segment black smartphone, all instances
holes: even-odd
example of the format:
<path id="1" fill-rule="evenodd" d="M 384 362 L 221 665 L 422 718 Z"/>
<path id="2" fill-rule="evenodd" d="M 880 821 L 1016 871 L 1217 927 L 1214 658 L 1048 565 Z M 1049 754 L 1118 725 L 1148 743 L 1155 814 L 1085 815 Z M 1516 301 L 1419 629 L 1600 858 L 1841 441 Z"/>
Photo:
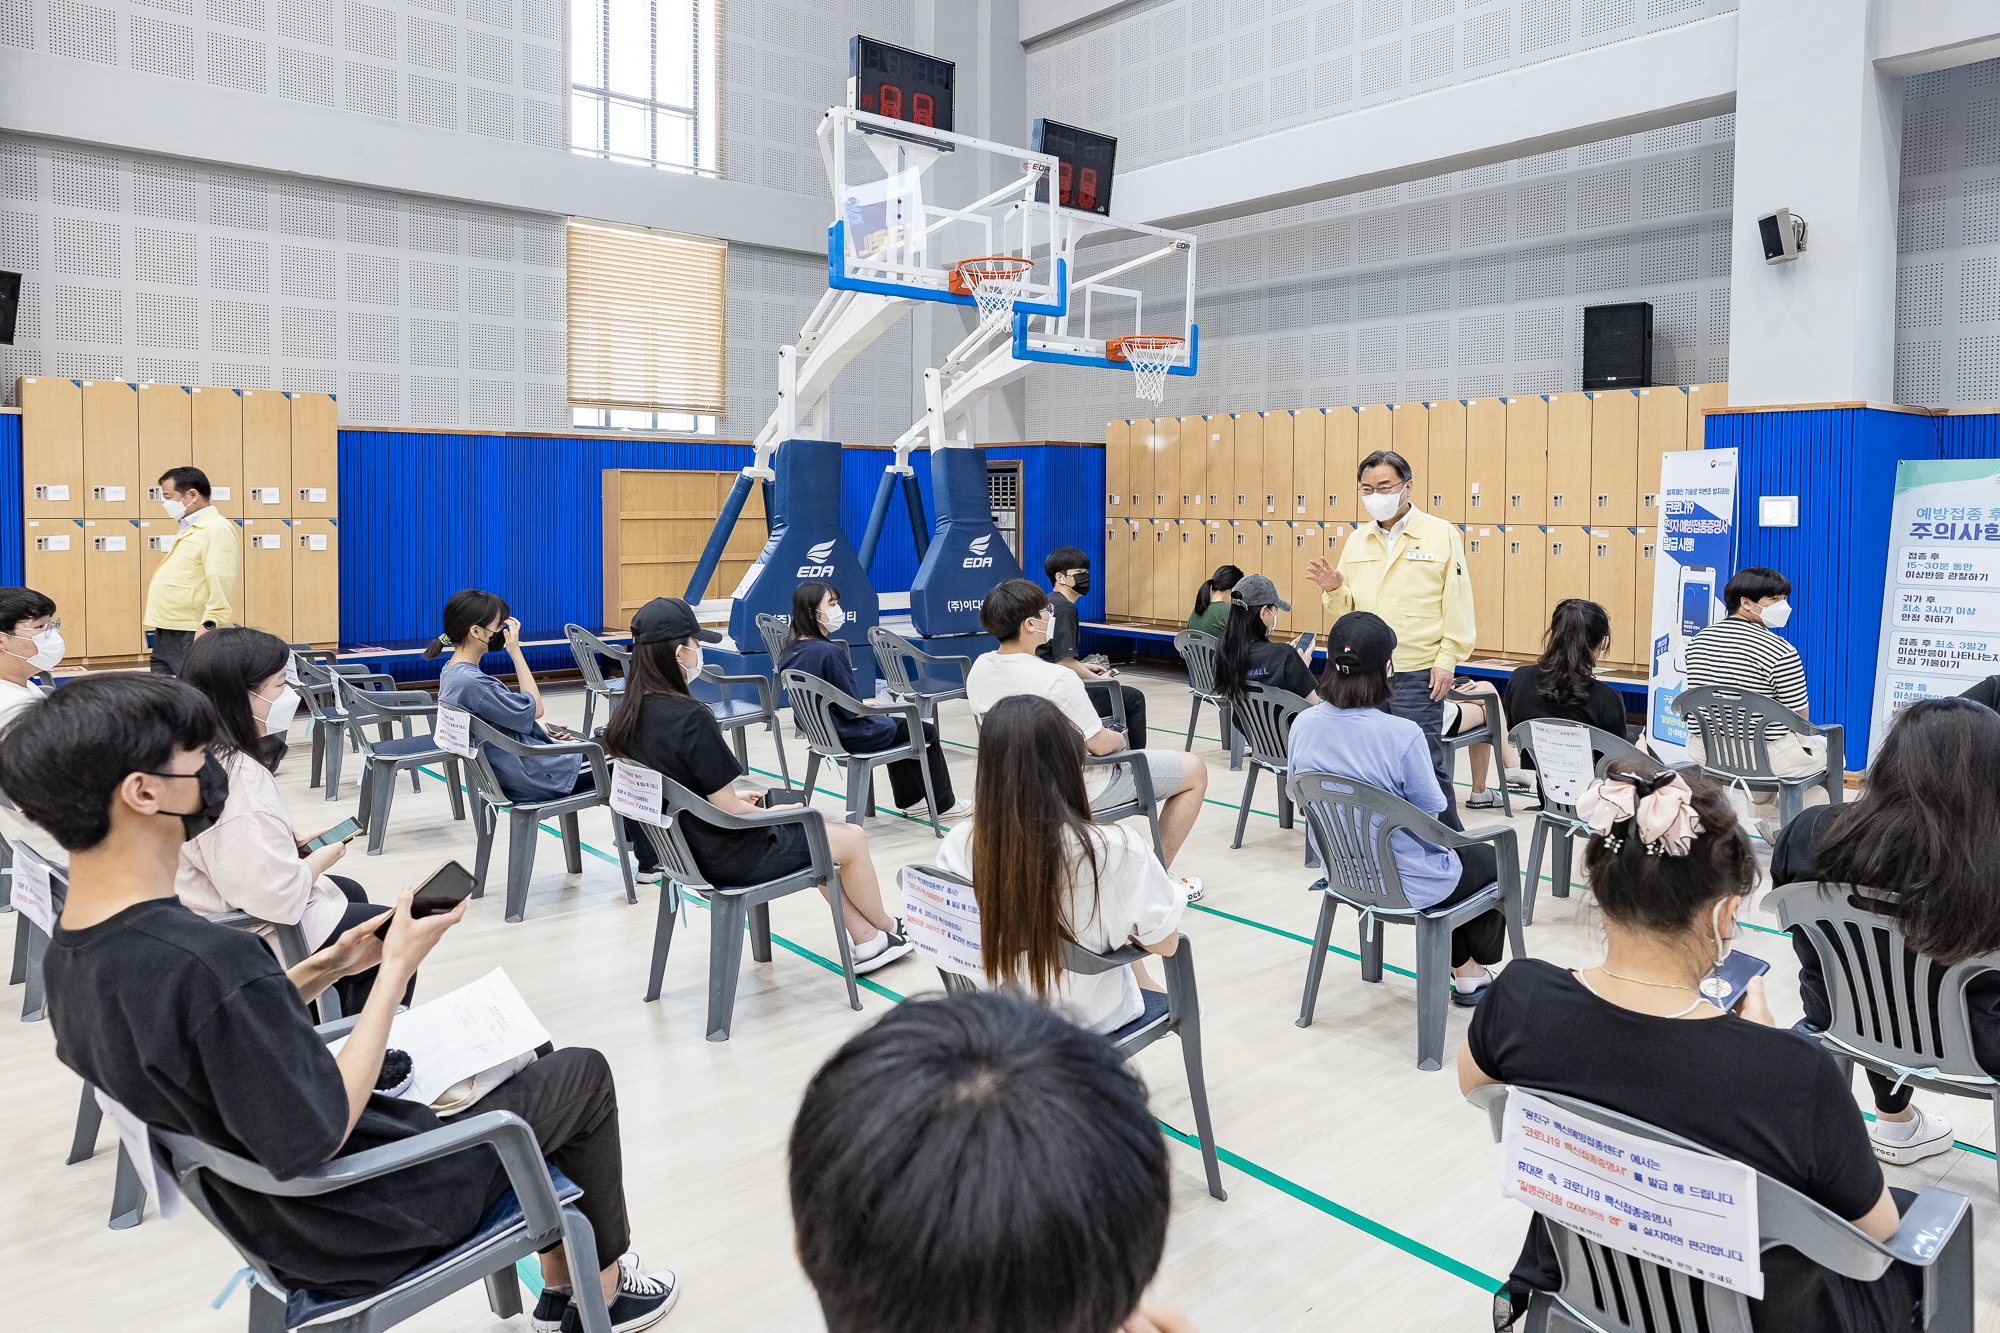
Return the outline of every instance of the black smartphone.
<path id="1" fill-rule="evenodd" d="M 1724 961 L 1704 978 L 1698 988 L 1701 995 L 1720 1010 L 1727 1011 L 1740 1000 L 1750 980 L 1767 972 L 1770 966 L 1767 961 L 1735 949 Z"/>
<path id="2" fill-rule="evenodd" d="M 327 846 L 347 842 L 360 835 L 363 831 L 357 820 L 351 817 L 304 844 L 299 848 L 299 853 L 302 858 Z"/>
<path id="3" fill-rule="evenodd" d="M 1294 648 L 1301 653 L 1310 656 L 1316 637 L 1316 632 L 1308 631 L 1299 635 L 1294 642 Z"/>
<path id="4" fill-rule="evenodd" d="M 449 912 L 472 893 L 476 885 L 473 875 L 455 860 L 448 860 L 417 887 L 412 903 L 411 917 L 423 917 Z M 376 932 L 378 936 L 386 938 L 392 916 L 385 916 L 383 924 Z"/>

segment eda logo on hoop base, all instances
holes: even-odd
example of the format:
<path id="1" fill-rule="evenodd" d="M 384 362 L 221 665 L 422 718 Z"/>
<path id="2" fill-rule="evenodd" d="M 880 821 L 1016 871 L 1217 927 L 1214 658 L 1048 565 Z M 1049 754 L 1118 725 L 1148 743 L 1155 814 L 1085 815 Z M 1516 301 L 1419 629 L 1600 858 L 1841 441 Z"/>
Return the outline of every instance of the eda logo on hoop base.
<path id="1" fill-rule="evenodd" d="M 993 559 L 985 554 L 993 535 L 989 533 L 971 541 L 968 545 L 971 554 L 961 562 L 964 569 L 990 568 L 994 564 Z"/>
<path id="2" fill-rule="evenodd" d="M 799 566 L 795 577 L 802 579 L 832 578 L 835 567 L 830 563 L 826 563 L 831 553 L 834 542 L 829 540 L 808 548 L 808 559 L 816 563 Z"/>

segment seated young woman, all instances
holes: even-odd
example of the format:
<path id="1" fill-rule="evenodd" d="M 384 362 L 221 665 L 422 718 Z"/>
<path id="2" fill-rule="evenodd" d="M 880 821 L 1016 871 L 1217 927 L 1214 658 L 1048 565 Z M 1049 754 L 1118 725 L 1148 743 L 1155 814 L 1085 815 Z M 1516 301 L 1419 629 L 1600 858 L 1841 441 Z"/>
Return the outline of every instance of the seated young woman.
<path id="1" fill-rule="evenodd" d="M 179 677 L 205 695 L 216 711 L 218 726 L 210 748 L 227 777 L 227 798 L 217 818 L 201 832 L 181 844 L 174 888 L 179 900 L 201 916 L 237 910 L 269 922 L 300 925 L 308 949 L 321 951 L 358 923 L 391 911 L 371 903 L 359 882 L 327 872 L 343 858 L 346 844 L 338 841 L 302 857 L 306 841 L 295 829 L 272 772 L 276 752 L 301 701 L 285 678 L 291 652 L 285 642 L 266 632 L 245 626 L 226 626 L 204 632 L 187 650 Z M 333 983 L 345 1014 L 360 1013 L 378 973 L 371 968 Z"/>
<path id="2" fill-rule="evenodd" d="M 1961 696 L 1918 701 L 1900 713 L 1870 767 L 1865 796 L 1856 802 L 1807 808 L 1785 826 L 1774 849 L 1770 873 L 1774 885 L 1816 880 L 1824 884 L 1848 884 L 1900 895 L 1890 912 L 1915 950 L 1947 966 L 2000 948 L 2000 899 L 1993 894 L 1992 868 L 2000 855 L 2000 812 L 1991 795 L 2000 784 L 2000 714 Z M 1952 1148 L 1955 1130 L 1945 1117 L 1911 1105 L 1913 1090 L 1870 1070 L 1876 1120 L 1869 1130 L 1875 1153 L 1883 1160 L 1904 1166 Z M 1967 985 L 1972 1051 L 1983 1070 L 2000 1077 L 2000 972 L 1983 972 Z M 1823 1032 L 1832 1018 L 1818 953 L 1802 931 L 1793 934 L 1806 1027 Z"/>
<path id="3" fill-rule="evenodd" d="M 1576 807 L 1593 831 L 1583 858 L 1606 936 L 1603 963 L 1573 970 L 1535 959 L 1517 959 L 1498 977 L 1475 1016 L 1457 1064 L 1462 1092 L 1495 1082 L 1566 1095 L 1638 1118 L 1757 1169 L 1790 1186 L 1881 1241 L 1896 1233 L 1899 1209 L 1872 1154 L 1862 1118 L 1834 1063 L 1813 1044 L 1775 1026 L 1760 978 L 1750 983 L 1733 1014 L 1716 1009 L 1697 990 L 1702 979 L 1734 946 L 1737 912 L 1758 879 L 1751 841 L 1730 808 L 1723 788 L 1692 771 L 1686 776 L 1647 761 L 1624 760 L 1590 785 Z M 1872 1284 L 1829 1273 L 1789 1247 L 1763 1253 L 1764 1297 L 1750 1305 L 1754 1329 L 1876 1331 L 1908 1328 L 1922 1278 L 1900 1263 Z M 1560 1270 L 1549 1234 L 1537 1213 L 1510 1281 L 1496 1300 L 1496 1326 L 1520 1317 L 1535 1292 L 1560 1288 Z"/>
<path id="4" fill-rule="evenodd" d="M 1242 570 L 1230 563 L 1216 568 L 1212 575 L 1198 587 L 1191 611 L 1185 629 L 1206 634 L 1220 641 L 1226 630 L 1230 600 L 1229 594 L 1244 577 Z"/>
<path id="5" fill-rule="evenodd" d="M 1291 611 L 1291 605 L 1279 598 L 1274 583 L 1264 575 L 1250 575 L 1237 582 L 1230 599 L 1227 622 L 1217 656 L 1217 688 L 1234 703 L 1243 703 L 1250 685 L 1257 684 L 1289 692 L 1317 703 L 1316 686 L 1307 655 L 1287 643 L 1270 641 L 1269 634 L 1280 610 Z"/>
<path id="6" fill-rule="evenodd" d="M 1441 736 L 1452 737 L 1476 730 L 1486 723 L 1492 707 L 1485 700 L 1498 701 L 1498 692 L 1490 681 L 1460 676 L 1452 682 L 1455 692 L 1481 696 L 1479 701 L 1442 700 Z M 1472 790 L 1463 803 L 1466 808 L 1476 809 L 1501 807 L 1500 794 L 1487 785 L 1494 745 L 1481 743 L 1466 747 Z M 1515 792 L 1532 791 L 1534 780 L 1532 773 L 1519 766 L 1519 753 L 1503 734 L 1499 744 L 1502 756 L 1503 781 Z"/>
<path id="7" fill-rule="evenodd" d="M 443 609 L 443 635 L 425 648 L 424 657 L 433 659 L 449 646 L 452 654 L 440 673 L 439 702 L 463 710 L 523 744 L 549 744 L 577 739 L 564 727 L 542 724 L 545 705 L 519 642 L 520 627 L 503 598 L 474 588 L 454 592 Z M 486 756 L 508 797 L 525 802 L 550 801 L 590 788 L 595 776 L 579 754 L 520 757 L 495 747 Z M 481 669 L 484 656 L 505 651 L 517 680 L 513 689 Z"/>
<path id="8" fill-rule="evenodd" d="M 740 793 L 733 784 L 743 772 L 711 711 L 690 695 L 686 680 L 700 668 L 700 642 L 721 637 L 701 629 L 692 609 L 680 598 L 655 598 L 633 616 L 633 650 L 624 690 L 604 734 L 608 754 L 654 769 L 730 815 L 762 810 L 757 793 Z M 883 905 L 878 876 L 863 829 L 837 819 L 827 819 L 824 828 L 839 877 L 843 911 L 857 973 L 868 973 L 908 953 L 912 947 Z M 679 823 L 697 864 L 712 885 L 731 886 L 763 883 L 806 868 L 811 862 L 805 832 L 798 824 L 748 830 L 726 829 L 703 823 L 699 817 Z M 649 838 L 635 837 L 642 865 L 658 865 Z"/>
<path id="9" fill-rule="evenodd" d="M 805 580 L 794 589 L 790 630 L 778 663 L 779 670 L 798 670 L 817 677 L 853 698 L 866 700 L 874 691 L 862 689 L 854 673 L 847 643 L 829 637 L 846 622 L 837 589 L 826 583 Z M 889 749 L 909 741 L 908 721 L 902 717 L 852 716 L 836 705 L 833 709 L 835 727 L 848 751 L 861 754 Z M 970 804 L 956 800 L 944 751 L 934 723 L 922 723 L 932 787 L 939 803 L 939 818 L 962 818 L 971 812 Z M 922 771 L 914 758 L 887 765 L 895 807 L 909 817 L 926 818 L 928 811 Z"/>
<path id="10" fill-rule="evenodd" d="M 981 946 L 986 983 L 1017 986 L 1041 998 L 1076 1023 L 1095 1032 L 1109 1033 L 1143 1016 L 1145 991 L 1161 990 L 1138 964 L 1088 977 L 1062 970 L 1062 944 L 1067 941 L 1101 954 L 1133 943 L 1166 957 L 1178 948 L 1178 925 L 1186 909 L 1185 892 L 1159 862 L 1146 835 L 1133 825 L 1093 823 L 1084 781 L 1086 748 L 1082 736 L 1055 704 L 1038 696 L 1016 695 L 1001 699 L 985 714 L 976 779 L 975 817 L 948 834 L 936 857 L 938 866 L 972 881 L 980 910 Z"/>
<path id="11" fill-rule="evenodd" d="M 1322 703 L 1296 717 L 1289 740 L 1288 780 L 1300 773 L 1334 773 L 1381 788 L 1435 817 L 1447 807 L 1423 732 L 1415 722 L 1388 713 L 1396 633 L 1372 612 L 1349 612 L 1337 621 L 1326 639 L 1330 662 L 1320 683 Z M 1401 829 L 1390 838 L 1402 887 L 1412 906 L 1426 909 L 1454 905 L 1496 882 L 1498 871 L 1497 855 L 1488 843 L 1450 849 L 1429 844 Z M 1505 919 L 1497 907 L 1452 931 L 1452 1001 L 1462 1006 L 1477 1005 L 1495 975 L 1489 969 L 1503 957 Z"/>

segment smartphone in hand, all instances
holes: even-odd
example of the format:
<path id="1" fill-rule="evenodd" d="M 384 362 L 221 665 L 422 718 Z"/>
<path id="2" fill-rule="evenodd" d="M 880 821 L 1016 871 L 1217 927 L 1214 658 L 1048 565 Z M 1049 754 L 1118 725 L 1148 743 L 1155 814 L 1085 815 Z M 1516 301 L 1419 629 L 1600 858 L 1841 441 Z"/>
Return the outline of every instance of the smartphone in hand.
<path id="1" fill-rule="evenodd" d="M 1295 650 L 1309 659 L 1316 639 L 1316 632 L 1308 631 L 1299 635 L 1294 641 Z"/>
<path id="2" fill-rule="evenodd" d="M 358 836 L 364 831 L 356 819 L 351 817 L 300 846 L 299 855 L 304 858 L 315 852 L 333 844 L 347 842 Z"/>
<path id="3" fill-rule="evenodd" d="M 417 887 L 411 906 L 411 917 L 424 917 L 449 912 L 473 893 L 476 883 L 473 875 L 455 860 L 448 860 Z M 393 914 L 385 916 L 382 926 L 376 932 L 379 937 L 386 937 Z"/>
<path id="4" fill-rule="evenodd" d="M 1767 961 L 1734 949 L 1728 957 L 1699 983 L 1698 989 L 1703 998 L 1720 1010 L 1727 1011 L 1741 1000 L 1749 981 L 1768 972 L 1770 965 Z"/>

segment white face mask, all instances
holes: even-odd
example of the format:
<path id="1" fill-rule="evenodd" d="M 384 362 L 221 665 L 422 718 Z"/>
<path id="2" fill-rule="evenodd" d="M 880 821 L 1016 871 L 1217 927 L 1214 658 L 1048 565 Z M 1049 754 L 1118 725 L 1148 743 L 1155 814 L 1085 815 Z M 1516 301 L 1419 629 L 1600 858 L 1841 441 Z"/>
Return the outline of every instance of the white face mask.
<path id="1" fill-rule="evenodd" d="M 1712 912 L 1712 924 L 1718 943 L 1718 953 L 1716 965 L 1719 969 L 1730 955 L 1733 948 L 1733 934 L 1725 938 L 1720 929 L 1720 914 L 1721 904 L 1719 900 Z"/>
<path id="2" fill-rule="evenodd" d="M 169 518 L 178 521 L 184 516 L 185 507 L 182 502 L 175 500 L 164 500 L 163 507 Z"/>
<path id="3" fill-rule="evenodd" d="M 274 698 L 253 694 L 253 699 L 261 699 L 266 705 L 265 713 L 260 719 L 267 735 L 282 735 L 287 732 L 301 701 L 300 695 L 287 684 Z"/>
<path id="4" fill-rule="evenodd" d="M 1362 502 L 1365 508 L 1378 523 L 1385 523 L 1391 520 L 1402 506 L 1404 495 L 1404 491 L 1400 491 L 1391 493 L 1363 495 Z"/>
<path id="5" fill-rule="evenodd" d="M 702 668 L 703 662 L 700 649 L 696 647 L 689 647 L 685 645 L 676 649 L 676 661 L 681 666 L 684 676 L 689 679 L 694 678 Z M 693 663 L 688 662 L 687 655 L 691 652 L 694 658 Z"/>
<path id="6" fill-rule="evenodd" d="M 40 670 L 51 670 L 62 661 L 66 650 L 64 642 L 58 629 L 51 627 L 34 636 L 37 651 L 30 659 L 31 665 Z"/>
<path id="7" fill-rule="evenodd" d="M 847 615 L 843 608 L 836 604 L 829 607 L 824 607 L 818 612 L 822 629 L 829 633 L 836 631 L 846 623 Z"/>
<path id="8" fill-rule="evenodd" d="M 1788 600 L 1780 600 L 1767 606 L 1760 607 L 1758 613 L 1764 625 L 1772 629 L 1782 628 L 1789 620 L 1791 612 Z"/>

